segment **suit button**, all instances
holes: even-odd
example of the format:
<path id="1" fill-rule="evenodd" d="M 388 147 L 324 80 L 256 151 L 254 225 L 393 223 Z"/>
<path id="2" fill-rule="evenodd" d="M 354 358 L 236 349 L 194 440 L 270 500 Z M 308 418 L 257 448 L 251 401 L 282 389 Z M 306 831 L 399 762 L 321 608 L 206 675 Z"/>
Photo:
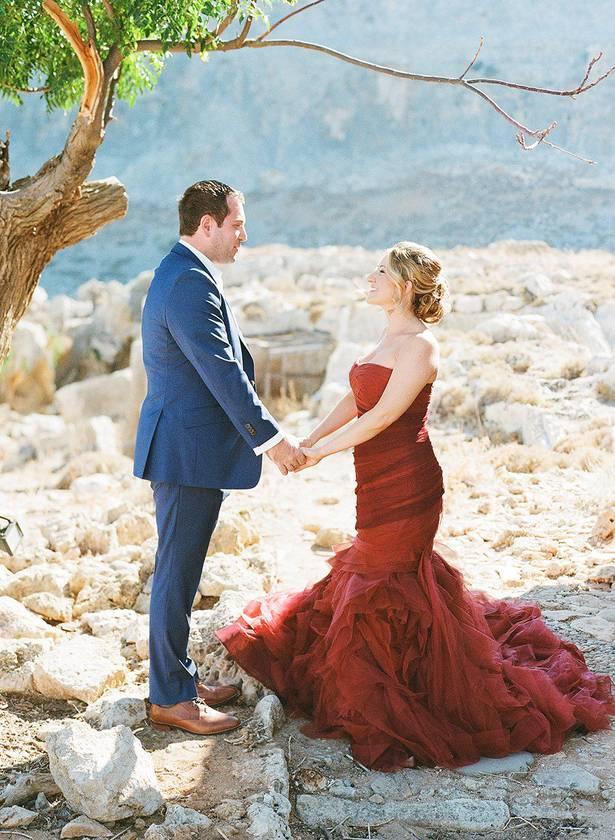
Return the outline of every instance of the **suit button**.
<path id="1" fill-rule="evenodd" d="M 248 431 L 251 436 L 256 436 L 256 431 L 254 427 L 249 423 L 245 424 L 246 431 Z"/>

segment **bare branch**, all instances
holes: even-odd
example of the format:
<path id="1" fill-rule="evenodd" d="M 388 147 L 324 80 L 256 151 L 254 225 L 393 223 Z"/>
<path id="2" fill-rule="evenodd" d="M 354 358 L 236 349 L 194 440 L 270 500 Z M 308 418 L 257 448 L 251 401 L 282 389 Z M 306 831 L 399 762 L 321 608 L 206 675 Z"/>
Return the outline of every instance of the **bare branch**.
<path id="1" fill-rule="evenodd" d="M 262 40 L 267 37 L 278 27 L 294 16 L 312 7 L 324 2 L 324 0 L 313 0 L 313 1 L 301 7 L 286 15 L 279 20 L 265 32 L 260 35 L 256 40 Z"/>
<path id="2" fill-rule="evenodd" d="M 492 84 L 508 88 L 525 90 L 530 92 L 572 97 L 587 91 L 608 77 L 615 69 L 615 64 L 592 82 L 588 82 L 591 71 L 603 54 L 600 54 L 592 59 L 580 84 L 575 88 L 567 90 L 558 90 L 514 83 L 499 79 L 464 78 L 475 62 L 485 40 L 481 37 L 478 49 L 465 71 L 458 77 L 437 76 L 410 72 L 360 59 L 320 44 L 291 39 L 263 40 L 270 34 L 270 30 L 255 39 L 247 40 L 243 34 L 232 40 L 219 43 L 211 49 L 215 52 L 223 52 L 246 48 L 291 47 L 315 51 L 361 68 L 393 77 L 413 81 L 460 86 L 479 96 L 518 131 L 517 139 L 523 149 L 530 150 L 542 144 L 571 155 L 588 163 L 594 163 L 554 144 L 546 139 L 557 125 L 554 121 L 545 128 L 533 129 L 521 123 L 509 113 L 492 98 L 477 86 L 481 84 Z M 162 51 L 164 45 L 158 40 L 145 40 L 138 42 L 137 49 L 143 51 Z M 170 52 L 186 52 L 186 45 L 176 45 L 166 48 Z M 314 2 L 294 11 L 295 14 L 317 4 Z M 197 51 L 201 48 L 194 44 L 193 51 Z M 528 143 L 527 138 L 532 138 L 536 142 Z M 278 22 L 288 19 L 289 15 Z"/>
<path id="3" fill-rule="evenodd" d="M 96 29 L 94 19 L 90 8 L 88 4 L 83 4 L 83 12 L 86 23 L 88 34 L 90 40 L 94 45 L 96 42 Z"/>
<path id="4" fill-rule="evenodd" d="M 615 69 L 615 64 L 611 66 L 601 75 L 593 81 L 587 84 L 587 81 L 590 73 L 595 64 L 599 61 L 603 54 L 601 53 L 590 60 L 582 81 L 576 88 L 566 89 L 554 89 L 527 85 L 495 79 L 487 78 L 479 78 L 467 80 L 469 84 L 490 84 L 509 87 L 510 88 L 549 95 L 574 98 L 577 95 L 591 89 L 612 74 Z"/>
<path id="5" fill-rule="evenodd" d="M 63 32 L 81 63 L 84 74 L 84 92 L 80 107 L 80 113 L 91 117 L 97 107 L 103 83 L 103 69 L 100 57 L 92 40 L 85 44 L 76 23 L 72 22 L 54 0 L 43 0 L 43 8 Z"/>
<path id="6" fill-rule="evenodd" d="M 484 43 L 484 38 L 481 34 L 479 45 L 472 59 L 467 67 L 464 71 L 459 78 L 463 79 L 469 71 L 476 61 Z"/>

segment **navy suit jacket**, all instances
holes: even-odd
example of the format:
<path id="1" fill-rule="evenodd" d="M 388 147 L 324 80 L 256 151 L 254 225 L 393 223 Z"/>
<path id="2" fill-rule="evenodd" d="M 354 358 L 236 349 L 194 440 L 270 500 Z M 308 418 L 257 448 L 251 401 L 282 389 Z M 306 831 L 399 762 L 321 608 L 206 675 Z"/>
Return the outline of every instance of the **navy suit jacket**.
<path id="1" fill-rule="evenodd" d="M 225 489 L 255 487 L 260 478 L 263 459 L 252 451 L 273 437 L 280 429 L 275 420 L 260 401 L 255 391 L 254 362 L 222 293 L 201 261 L 187 248 L 177 243 L 156 270 L 144 304 L 142 320 L 143 357 L 147 378 L 147 394 L 141 408 L 135 446 L 134 475 L 144 479 L 192 486 Z"/>

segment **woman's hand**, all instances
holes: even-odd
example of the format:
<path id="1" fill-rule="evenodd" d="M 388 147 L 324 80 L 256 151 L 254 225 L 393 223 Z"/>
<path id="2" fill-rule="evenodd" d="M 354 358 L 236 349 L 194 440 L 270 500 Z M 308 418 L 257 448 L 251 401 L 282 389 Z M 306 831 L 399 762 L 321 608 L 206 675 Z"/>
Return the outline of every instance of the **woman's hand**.
<path id="1" fill-rule="evenodd" d="M 306 463 L 294 470 L 295 473 L 299 472 L 309 467 L 315 466 L 326 455 L 317 447 L 306 447 L 301 444 L 300 447 L 301 452 L 306 456 Z"/>
<path id="2" fill-rule="evenodd" d="M 298 445 L 303 448 L 310 448 L 314 447 L 317 441 L 312 435 L 308 435 L 307 437 L 300 441 Z"/>

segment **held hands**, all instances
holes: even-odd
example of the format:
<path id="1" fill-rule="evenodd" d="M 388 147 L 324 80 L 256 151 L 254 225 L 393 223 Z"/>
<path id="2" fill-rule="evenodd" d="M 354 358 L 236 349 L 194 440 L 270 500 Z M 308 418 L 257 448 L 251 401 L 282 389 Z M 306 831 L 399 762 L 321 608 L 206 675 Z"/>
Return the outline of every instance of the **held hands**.
<path id="1" fill-rule="evenodd" d="M 316 447 L 312 446 L 309 447 L 301 445 L 301 451 L 305 457 L 305 463 L 296 469 L 295 472 L 299 472 L 309 467 L 316 466 L 325 455 Z"/>
<path id="2" fill-rule="evenodd" d="M 282 475 L 286 475 L 290 472 L 297 472 L 306 462 L 306 456 L 300 448 L 294 442 L 289 439 L 284 439 L 274 446 L 267 450 L 265 454 L 276 464 Z"/>

